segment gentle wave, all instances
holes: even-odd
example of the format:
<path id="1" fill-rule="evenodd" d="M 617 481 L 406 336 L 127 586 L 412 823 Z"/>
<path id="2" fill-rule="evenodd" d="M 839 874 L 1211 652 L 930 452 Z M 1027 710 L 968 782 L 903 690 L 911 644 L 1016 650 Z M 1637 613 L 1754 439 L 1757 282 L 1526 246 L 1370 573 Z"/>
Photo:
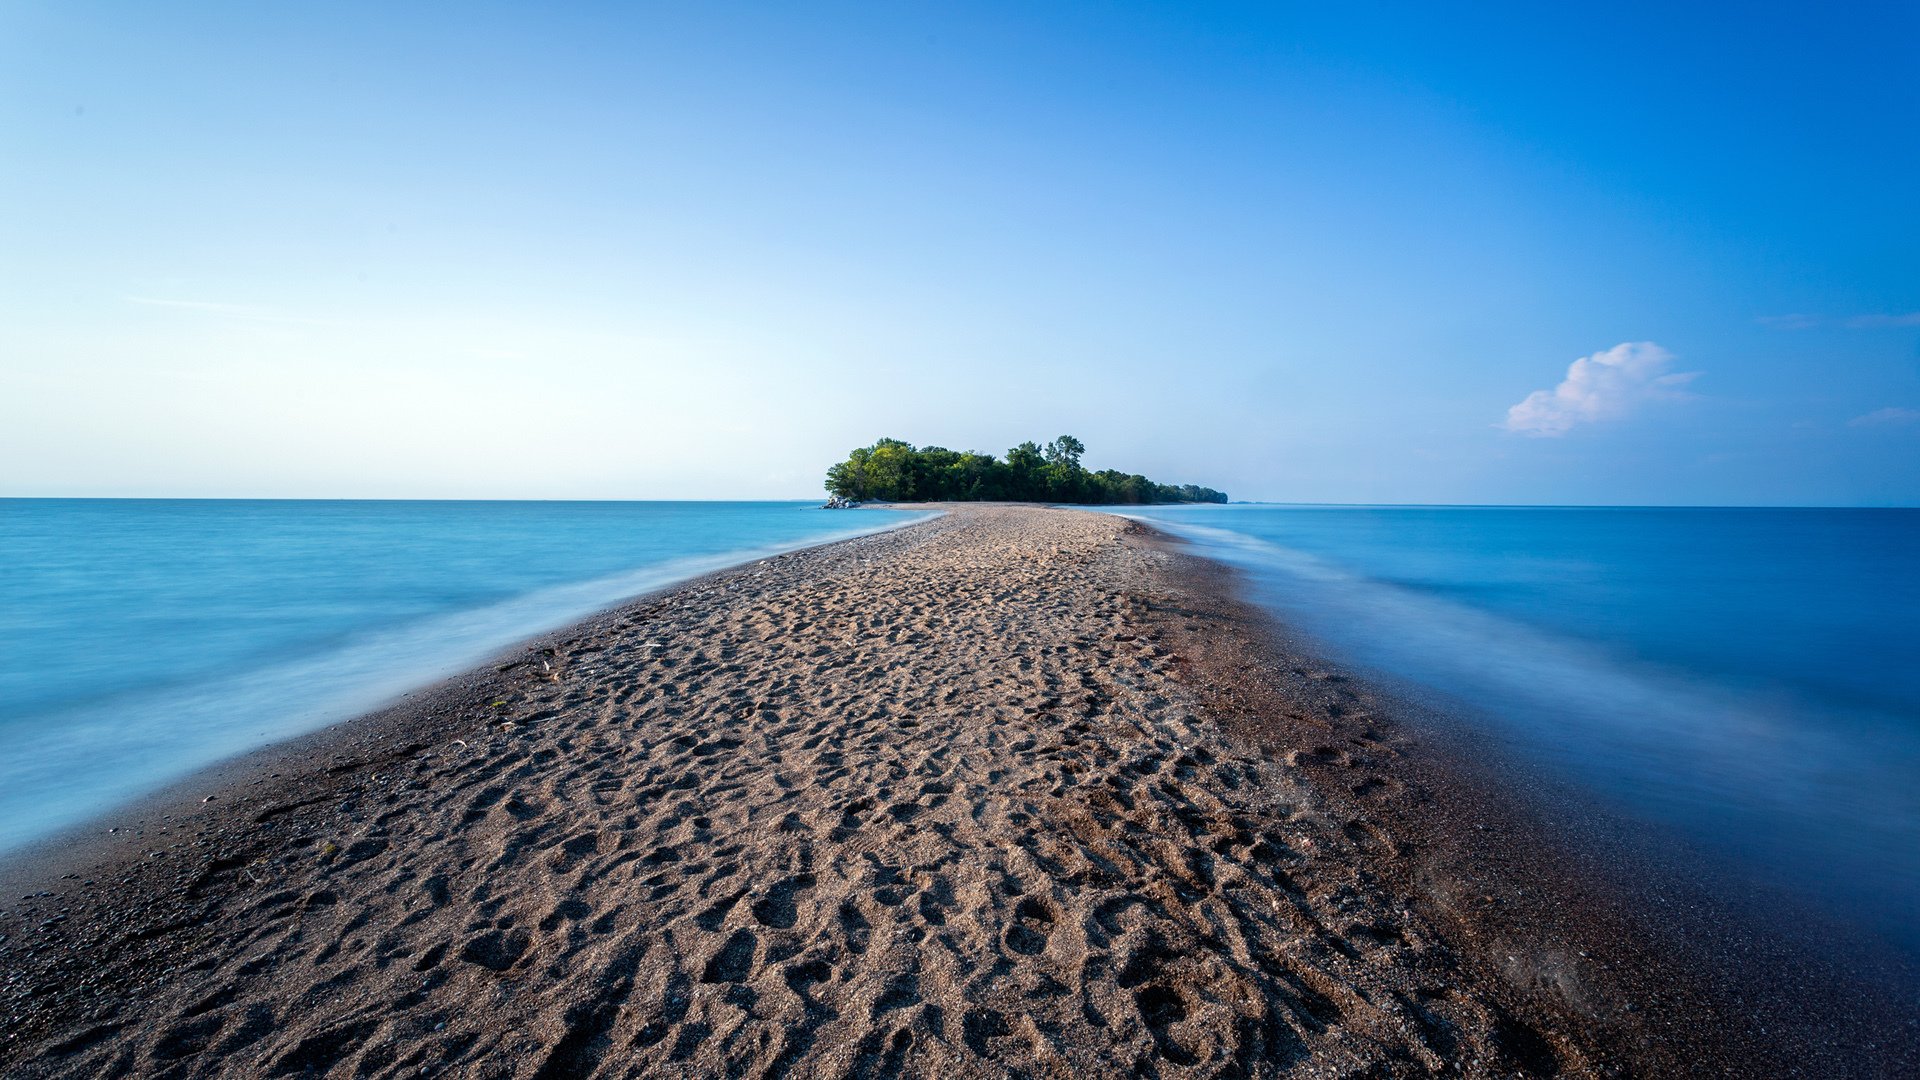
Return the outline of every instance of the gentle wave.
<path id="1" fill-rule="evenodd" d="M 1920 774 L 1912 718 L 1720 684 L 1701 675 L 1453 599 L 1441 592 L 1376 578 L 1324 557 L 1238 529 L 1144 513 L 1138 516 L 1193 542 L 1207 554 L 1249 571 L 1255 598 L 1328 647 L 1331 653 L 1500 736 L 1514 752 L 1577 780 L 1628 813 L 1680 828 L 1694 840 L 1735 855 L 1762 878 L 1831 900 L 1911 940 L 1920 896 Z"/>
<path id="2" fill-rule="evenodd" d="M 179 685 L 157 671 L 144 684 L 74 706 L 14 718 L 0 728 L 7 752 L 0 759 L 0 852 L 50 834 L 222 759 L 365 713 L 425 684 L 473 668 L 514 643 L 563 626 L 624 600 L 708 573 L 804 547 L 904 526 L 933 515 L 863 514 L 860 528 L 812 529 L 788 541 L 667 560 L 588 580 L 550 586 L 477 608 L 447 611 L 392 626 L 353 631 L 307 653 Z"/>

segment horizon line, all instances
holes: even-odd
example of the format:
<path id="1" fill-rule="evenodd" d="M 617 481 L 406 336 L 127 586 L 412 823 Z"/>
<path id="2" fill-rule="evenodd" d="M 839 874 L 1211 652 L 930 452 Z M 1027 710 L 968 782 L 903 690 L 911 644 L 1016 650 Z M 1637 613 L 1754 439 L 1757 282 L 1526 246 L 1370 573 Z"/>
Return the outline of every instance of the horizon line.
<path id="1" fill-rule="evenodd" d="M 1011 500 L 980 500 L 986 502 L 1082 508 L 1186 506 L 1207 509 L 1238 506 L 1339 509 L 1610 509 L 1839 510 L 1843 509 L 1920 510 L 1920 505 L 1891 503 L 1508 503 L 1486 502 L 1327 502 L 1280 500 L 1231 500 L 1227 503 L 1175 503 L 1089 504 Z M 700 497 L 694 498 L 615 498 L 417 496 L 253 496 L 89 495 L 0 495 L 0 502 L 61 501 L 415 503 L 811 503 L 817 497 L 755 498 Z M 872 500 L 876 504 L 911 506 L 915 503 Z M 957 500 L 930 500 L 934 502 L 953 502 Z"/>

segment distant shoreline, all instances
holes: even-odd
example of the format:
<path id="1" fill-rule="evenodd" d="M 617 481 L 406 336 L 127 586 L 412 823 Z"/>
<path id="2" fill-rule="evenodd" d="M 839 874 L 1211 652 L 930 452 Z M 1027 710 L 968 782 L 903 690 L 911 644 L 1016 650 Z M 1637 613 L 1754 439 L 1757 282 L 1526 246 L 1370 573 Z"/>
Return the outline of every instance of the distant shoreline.
<path id="1" fill-rule="evenodd" d="M 1235 574 L 1120 516 L 1012 506 L 902 504 L 945 516 L 709 574 L 603 612 L 381 711 L 262 751 L 151 799 L 124 826 L 10 862 L 0 884 L 35 896 L 0 915 L 0 967 L 9 977 L 0 1065 L 23 1076 L 185 1064 L 188 1076 L 281 1069 L 468 1067 L 505 1055 L 569 1074 L 633 1064 L 699 1076 L 781 1060 L 830 1071 L 891 1053 L 925 1071 L 976 1071 L 987 1061 L 1040 1070 L 1055 1052 L 1083 1068 L 1147 1061 L 1177 1072 L 1223 1054 L 1252 1061 L 1394 1059 L 1474 1070 L 1749 1074 L 1781 1050 L 1641 935 L 1602 884 L 1570 871 L 1499 795 L 1440 775 L 1367 687 L 1284 643 L 1283 632 L 1236 598 Z M 1856 1075 L 1847 1047 L 1826 1047 L 1828 1075 Z M 1054 1043 L 1027 1034 L 1026 1015 L 1047 1019 Z"/>

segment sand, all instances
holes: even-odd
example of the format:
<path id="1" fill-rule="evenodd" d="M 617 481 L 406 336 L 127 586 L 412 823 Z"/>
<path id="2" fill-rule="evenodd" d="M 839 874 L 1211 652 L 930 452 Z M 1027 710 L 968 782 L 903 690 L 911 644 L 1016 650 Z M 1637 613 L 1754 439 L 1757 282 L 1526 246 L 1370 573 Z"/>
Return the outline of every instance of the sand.
<path id="1" fill-rule="evenodd" d="M 1094 512 L 969 507 L 909 528 L 771 559 L 634 602 L 378 714 L 266 753 L 91 829 L 93 839 L 36 856 L 47 894 L 9 901 L 0 923 L 0 1070 L 11 1076 L 1350 1076 L 1668 1074 L 1713 1041 L 1708 1004 L 1646 1012 L 1628 1003 L 1658 971 L 1575 955 L 1621 929 L 1564 913 L 1585 886 L 1571 877 L 1502 912 L 1532 878 L 1489 865 L 1430 789 L 1394 769 L 1404 747 L 1343 674 L 1259 646 L 1219 576 L 1136 524 Z"/>

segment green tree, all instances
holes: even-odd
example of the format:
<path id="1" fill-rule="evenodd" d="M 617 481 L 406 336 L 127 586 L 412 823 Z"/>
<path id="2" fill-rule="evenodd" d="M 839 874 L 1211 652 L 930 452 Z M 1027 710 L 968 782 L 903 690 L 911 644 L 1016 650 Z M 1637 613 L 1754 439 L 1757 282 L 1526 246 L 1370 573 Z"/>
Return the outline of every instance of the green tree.
<path id="1" fill-rule="evenodd" d="M 1159 485 L 1143 476 L 1107 469 L 1091 473 L 1080 464 L 1086 446 L 1071 435 L 1062 435 L 1043 447 L 1029 440 L 1009 449 L 1004 462 L 989 454 L 931 446 L 918 449 L 902 440 L 887 438 L 850 452 L 846 460 L 828 467 L 825 488 L 832 494 L 855 500 L 873 499 L 893 501 L 994 500 L 1076 502 L 1098 504 L 1172 502 L 1227 502 L 1225 493 L 1195 485 Z"/>
<path id="2" fill-rule="evenodd" d="M 1007 454 L 1006 461 L 1008 472 L 1008 498 L 1016 500 L 1038 501 L 1047 498 L 1045 490 L 1045 470 L 1047 462 L 1039 446 L 1031 441 L 1025 441 L 1010 449 Z"/>
<path id="3" fill-rule="evenodd" d="M 883 438 L 874 443 L 864 469 L 866 488 L 871 498 L 887 501 L 909 501 L 915 498 L 913 487 L 913 466 L 915 451 L 913 445 L 897 439 Z"/>
<path id="4" fill-rule="evenodd" d="M 865 499 L 864 480 L 860 466 L 850 456 L 849 460 L 837 463 L 829 467 L 825 484 L 827 491 L 832 495 L 847 499 L 860 500 Z M 855 454 L 864 453 L 857 450 Z"/>
<path id="5" fill-rule="evenodd" d="M 1078 470 L 1080 466 L 1080 459 L 1085 450 L 1084 443 L 1070 435 L 1061 435 L 1047 446 L 1045 456 L 1049 463 L 1059 465 L 1070 470 Z"/>

